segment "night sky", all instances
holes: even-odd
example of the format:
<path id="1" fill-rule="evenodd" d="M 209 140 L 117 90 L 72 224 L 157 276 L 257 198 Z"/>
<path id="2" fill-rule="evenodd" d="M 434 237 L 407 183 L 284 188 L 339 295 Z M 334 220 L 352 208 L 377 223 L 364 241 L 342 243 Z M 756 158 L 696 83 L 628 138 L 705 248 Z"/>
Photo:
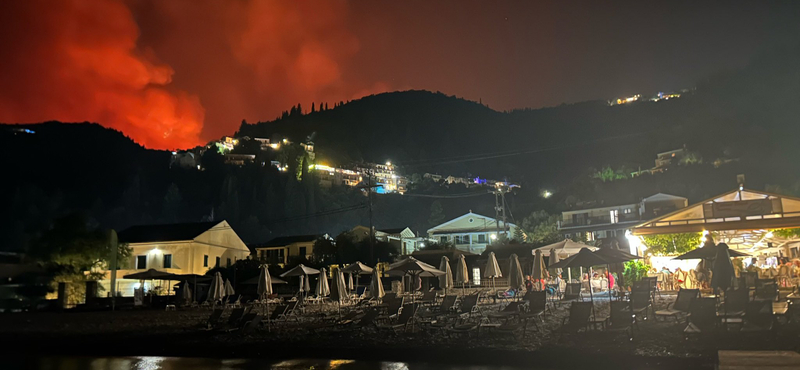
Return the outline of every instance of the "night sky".
<path id="1" fill-rule="evenodd" d="M 299 102 L 308 110 L 313 102 L 336 102 L 390 90 L 425 89 L 482 101 L 497 110 L 558 105 L 564 103 L 693 87 L 700 79 L 741 67 L 764 50 L 800 44 L 800 1 L 713 2 L 709 1 L 614 2 L 454 1 L 302 1 L 191 0 L 149 1 L 86 0 L 40 1 L 0 1 L 0 122 L 92 121 L 116 128 L 150 148 L 187 148 L 235 131 L 241 121 L 270 120 Z"/>

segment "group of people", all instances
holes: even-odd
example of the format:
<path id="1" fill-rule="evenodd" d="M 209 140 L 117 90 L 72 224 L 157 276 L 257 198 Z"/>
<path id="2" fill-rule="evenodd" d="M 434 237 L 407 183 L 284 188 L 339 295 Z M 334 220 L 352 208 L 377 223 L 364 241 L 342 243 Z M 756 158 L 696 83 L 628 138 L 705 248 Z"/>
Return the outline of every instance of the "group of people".
<path id="1" fill-rule="evenodd" d="M 712 271 L 709 263 L 705 260 L 701 260 L 694 269 L 684 271 L 679 267 L 672 271 L 668 267 L 663 267 L 659 271 L 654 267 L 648 272 L 648 276 L 656 276 L 659 285 L 659 289 L 670 290 L 700 288 L 709 288 L 712 275 Z M 732 260 L 736 279 L 741 277 L 742 272 L 756 273 L 759 279 L 775 279 L 780 287 L 785 287 L 796 286 L 800 277 L 800 259 L 795 259 L 791 260 L 787 258 L 781 257 L 778 262 L 777 266 L 770 266 L 766 268 L 760 268 L 757 263 L 757 258 L 752 258 L 749 265 L 745 268 L 741 258 L 735 256 Z"/>

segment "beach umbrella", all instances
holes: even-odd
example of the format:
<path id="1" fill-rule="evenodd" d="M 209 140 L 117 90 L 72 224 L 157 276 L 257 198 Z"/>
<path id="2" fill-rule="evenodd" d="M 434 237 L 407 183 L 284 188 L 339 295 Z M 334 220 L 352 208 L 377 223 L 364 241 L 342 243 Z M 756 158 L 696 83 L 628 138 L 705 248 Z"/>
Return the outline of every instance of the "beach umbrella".
<path id="1" fill-rule="evenodd" d="M 369 275 L 373 273 L 373 268 L 370 267 L 360 262 L 361 261 L 357 261 L 350 264 L 346 267 L 342 269 L 343 273 L 347 273 L 350 274 L 352 280 L 352 275 L 355 274 L 356 281 L 355 282 L 355 287 L 358 288 L 360 275 Z M 353 289 L 351 286 L 351 290 Z"/>
<path id="2" fill-rule="evenodd" d="M 551 265 L 552 268 L 591 267 L 599 265 L 607 265 L 608 261 L 597 255 L 587 248 L 583 248 L 576 254 L 563 260 L 558 263 Z M 591 281 L 589 285 L 590 298 L 593 304 L 593 309 L 594 311 L 593 293 L 591 287 Z"/>
<path id="3" fill-rule="evenodd" d="M 445 274 L 444 272 L 431 265 L 424 262 L 420 261 L 413 257 L 410 256 L 402 260 L 394 263 L 390 265 L 387 274 L 391 276 L 416 275 L 423 277 L 437 277 Z"/>
<path id="4" fill-rule="evenodd" d="M 225 279 L 224 288 L 224 296 L 229 297 L 234 295 L 235 293 L 234 289 L 232 285 L 228 279 Z"/>
<path id="5" fill-rule="evenodd" d="M 273 293 L 272 285 L 273 283 L 272 278 L 268 271 L 267 266 L 262 266 L 259 273 L 258 282 L 257 293 L 260 299 L 265 299 Z"/>
<path id="6" fill-rule="evenodd" d="M 513 289 L 518 290 L 522 288 L 525 284 L 525 280 L 523 274 L 522 268 L 518 256 L 515 254 L 511 254 L 509 258 L 509 267 L 508 274 L 509 286 Z"/>
<path id="7" fill-rule="evenodd" d="M 469 273 L 465 258 L 463 254 L 460 254 L 458 260 L 457 267 L 455 273 L 455 278 L 454 276 L 455 283 L 461 284 L 462 288 L 462 295 L 464 292 L 465 285 L 469 283 Z"/>
<path id="8" fill-rule="evenodd" d="M 440 288 L 444 289 L 446 295 L 447 289 L 454 287 L 453 286 L 453 276 L 449 261 L 449 260 L 446 256 L 442 256 L 439 270 L 446 272 L 439 277 Z"/>
<path id="9" fill-rule="evenodd" d="M 335 301 L 340 304 L 348 299 L 349 297 L 347 286 L 345 282 L 344 273 L 341 272 L 341 270 L 337 270 L 334 275 L 330 291 L 331 299 Z"/>
<path id="10" fill-rule="evenodd" d="M 548 253 L 546 254 L 550 255 L 551 250 L 555 249 L 559 255 L 564 255 L 571 256 L 578 253 L 581 249 L 586 248 L 590 249 L 590 251 L 594 251 L 597 248 L 581 243 L 575 242 L 569 239 L 566 239 L 561 241 L 540 247 L 539 247 L 534 250 L 541 250 L 543 254 Z"/>
<path id="11" fill-rule="evenodd" d="M 704 245 L 703 247 L 695 249 L 672 259 L 686 260 L 684 259 L 714 259 L 717 255 L 718 250 L 717 246 L 709 245 Z M 748 254 L 734 250 L 728 249 L 728 253 L 729 257 L 746 257 L 750 255 Z"/>
<path id="12" fill-rule="evenodd" d="M 260 276 L 257 276 L 243 281 L 239 284 L 246 285 L 258 285 L 259 283 Z M 272 285 L 279 284 L 288 284 L 288 282 L 284 280 L 270 275 L 270 281 Z"/>
<path id="13" fill-rule="evenodd" d="M 369 291 L 371 297 L 377 300 L 381 299 L 385 294 L 381 279 L 380 273 L 378 269 L 374 269 L 372 280 Z"/>
<path id="14" fill-rule="evenodd" d="M 285 277 L 298 276 L 300 280 L 300 287 L 299 291 L 303 293 L 310 293 L 310 283 L 308 275 L 320 274 L 320 271 L 316 269 L 304 266 L 303 264 L 299 264 L 299 265 L 287 271 L 280 275 L 280 277 Z"/>
<path id="15" fill-rule="evenodd" d="M 551 248 L 549 253 L 548 268 L 552 274 L 560 275 L 562 273 L 561 269 L 556 268 L 554 269 L 549 267 L 559 262 L 560 260 L 559 256 L 555 249 L 556 248 Z"/>
<path id="16" fill-rule="evenodd" d="M 495 283 L 494 279 L 498 277 L 502 277 L 502 273 L 496 258 L 494 252 L 490 252 L 488 256 L 486 267 L 484 273 L 484 278 L 492 278 L 492 289 L 495 289 Z"/>
<path id="17" fill-rule="evenodd" d="M 600 248 L 593 253 L 608 261 L 607 269 L 610 275 L 612 268 L 621 277 L 619 283 L 620 284 L 624 283 L 623 279 L 624 267 L 623 263 L 633 260 L 642 259 L 639 256 L 617 249 L 613 243 L 612 245 L 602 248 Z M 609 279 L 609 290 L 613 289 L 611 282 Z"/>
<path id="18" fill-rule="evenodd" d="M 387 270 L 387 275 L 392 276 L 410 276 L 410 281 L 415 282 L 415 278 L 428 277 L 436 277 L 444 275 L 445 273 L 433 266 L 418 260 L 414 257 L 408 256 L 408 257 L 389 266 L 389 270 Z"/>
<path id="19" fill-rule="evenodd" d="M 257 295 L 258 293 L 259 298 L 265 300 L 265 310 L 264 314 L 268 316 L 268 329 L 270 328 L 269 315 L 266 314 L 269 313 L 269 302 L 268 297 L 272 292 L 272 284 L 271 277 L 269 273 L 266 265 L 261 265 L 260 272 L 258 278 Z"/>
<path id="20" fill-rule="evenodd" d="M 535 249 L 532 271 L 531 277 L 538 282 L 541 283 L 541 281 L 547 278 L 547 270 L 546 270 L 542 255 L 542 251 L 537 249 L 536 251 Z"/>
<path id="21" fill-rule="evenodd" d="M 318 282 L 315 293 L 319 297 L 324 297 L 330 295 L 330 290 L 327 278 L 327 272 L 325 268 L 320 270 Z"/>
<path id="22" fill-rule="evenodd" d="M 182 297 L 186 302 L 190 302 L 192 299 L 192 291 L 190 290 L 188 282 L 184 282 L 183 288 L 182 291 Z"/>
<path id="23" fill-rule="evenodd" d="M 299 264 L 299 265 L 287 271 L 280 275 L 280 277 L 302 276 L 319 274 L 321 270 L 319 270 L 302 265 L 304 264 Z"/>
<path id="24" fill-rule="evenodd" d="M 348 291 L 353 291 L 354 287 L 353 280 L 353 274 L 351 273 L 346 275 L 348 276 L 347 280 L 347 285 Z"/>
<path id="25" fill-rule="evenodd" d="M 224 284 L 220 272 L 218 272 L 213 276 L 208 292 L 207 300 L 215 303 L 223 298 L 224 292 Z"/>
<path id="26" fill-rule="evenodd" d="M 724 243 L 717 244 L 717 254 L 714 259 L 712 266 L 712 272 L 711 287 L 719 291 L 724 291 L 731 287 L 734 276 L 734 271 L 729 251 L 729 247 Z"/>
<path id="27" fill-rule="evenodd" d="M 348 266 L 340 270 L 346 273 L 362 275 L 369 275 L 373 273 L 373 268 L 370 267 L 358 261 L 348 265 Z"/>

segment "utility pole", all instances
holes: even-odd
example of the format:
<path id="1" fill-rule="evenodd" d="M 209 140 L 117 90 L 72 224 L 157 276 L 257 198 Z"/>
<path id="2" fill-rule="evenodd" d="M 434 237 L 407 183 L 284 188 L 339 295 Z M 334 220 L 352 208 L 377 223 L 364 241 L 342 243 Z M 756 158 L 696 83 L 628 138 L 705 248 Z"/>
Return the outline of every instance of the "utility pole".
<path id="1" fill-rule="evenodd" d="M 369 220 L 369 234 L 370 256 L 370 263 L 375 264 L 374 255 L 374 233 L 373 218 L 372 201 L 372 197 L 373 189 L 383 185 L 372 185 L 372 174 L 366 172 L 367 182 L 366 186 L 362 186 L 359 188 L 367 191 L 368 204 Z"/>
<path id="2" fill-rule="evenodd" d="M 505 202 L 505 194 L 509 192 L 512 187 L 518 187 L 515 185 L 510 185 L 507 183 L 499 183 L 495 185 L 497 189 L 491 192 L 495 195 L 495 199 L 496 203 L 495 208 L 496 231 L 499 236 L 501 228 L 500 224 L 502 221 L 502 230 L 508 239 L 508 233 L 509 231 L 507 221 Z"/>
<path id="3" fill-rule="evenodd" d="M 368 196 L 369 223 L 369 234 L 370 256 L 370 260 L 372 264 L 376 263 L 374 262 L 374 229 L 373 222 L 372 199 L 372 189 L 371 174 L 368 178 L 367 188 Z"/>

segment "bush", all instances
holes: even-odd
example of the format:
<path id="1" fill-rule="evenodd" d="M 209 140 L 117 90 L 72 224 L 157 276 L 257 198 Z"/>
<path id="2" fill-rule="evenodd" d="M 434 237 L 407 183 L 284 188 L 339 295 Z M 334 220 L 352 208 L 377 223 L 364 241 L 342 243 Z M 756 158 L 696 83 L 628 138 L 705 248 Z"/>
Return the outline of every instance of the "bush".
<path id="1" fill-rule="evenodd" d="M 623 274 L 625 286 L 628 287 L 632 286 L 635 282 L 639 281 L 647 275 L 647 271 L 649 270 L 649 266 L 641 260 L 635 260 L 624 263 L 624 272 Z"/>

